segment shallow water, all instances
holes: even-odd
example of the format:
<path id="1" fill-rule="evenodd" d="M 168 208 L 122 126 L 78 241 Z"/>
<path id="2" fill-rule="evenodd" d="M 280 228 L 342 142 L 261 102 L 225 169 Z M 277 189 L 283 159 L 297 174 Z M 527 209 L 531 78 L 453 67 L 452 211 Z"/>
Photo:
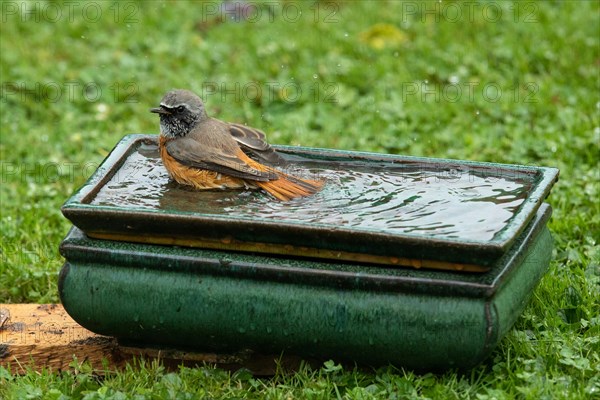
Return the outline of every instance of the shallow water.
<path id="1" fill-rule="evenodd" d="M 92 204 L 144 209 L 159 209 L 215 215 L 226 215 L 233 218 L 254 218 L 290 222 L 308 222 L 326 226 L 344 227 L 388 233 L 482 241 L 491 239 L 507 225 L 527 196 L 531 183 L 531 177 L 486 176 L 467 170 L 449 170 L 446 166 L 421 168 L 396 164 L 374 164 L 367 166 L 361 162 L 347 162 L 337 163 L 293 157 L 294 171 L 286 168 L 286 172 L 313 179 L 325 179 L 327 183 L 322 191 L 313 196 L 288 202 L 280 202 L 259 190 L 198 191 L 181 186 L 171 181 L 160 159 L 156 146 L 143 146 L 131 154 L 120 169 L 92 200 Z"/>

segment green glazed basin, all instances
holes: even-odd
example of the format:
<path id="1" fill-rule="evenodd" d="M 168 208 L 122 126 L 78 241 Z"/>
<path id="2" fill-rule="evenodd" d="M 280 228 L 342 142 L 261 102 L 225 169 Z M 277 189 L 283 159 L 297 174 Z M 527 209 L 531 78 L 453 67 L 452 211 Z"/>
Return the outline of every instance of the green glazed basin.
<path id="1" fill-rule="evenodd" d="M 75 225 L 59 248 L 66 261 L 59 277 L 60 297 L 67 312 L 80 324 L 93 332 L 116 337 L 123 343 L 234 354 L 248 350 L 263 354 L 285 354 L 311 358 L 345 360 L 374 365 L 391 363 L 422 370 L 473 366 L 485 358 L 515 321 L 548 266 L 552 251 L 552 239 L 546 225 L 552 210 L 544 201 L 559 174 L 557 169 L 292 147 L 275 147 L 287 162 L 281 166 L 286 172 L 326 180 L 324 190 L 310 197 L 281 203 L 258 191 L 191 191 L 171 182 L 158 154 L 156 135 L 128 135 L 119 143 L 86 184 L 66 202 L 61 211 Z"/>
<path id="2" fill-rule="evenodd" d="M 325 189 L 313 196 L 288 203 L 275 202 L 263 193 L 231 191 L 191 191 L 170 182 L 158 154 L 156 135 L 128 135 L 119 143 L 86 184 L 61 207 L 63 214 L 90 237 L 111 240 L 315 258 L 369 264 L 482 272 L 487 270 L 507 252 L 532 219 L 558 177 L 558 169 L 486 163 L 295 147 L 275 147 L 290 164 L 285 168 L 300 167 L 297 173 L 315 175 L 326 181 Z"/>

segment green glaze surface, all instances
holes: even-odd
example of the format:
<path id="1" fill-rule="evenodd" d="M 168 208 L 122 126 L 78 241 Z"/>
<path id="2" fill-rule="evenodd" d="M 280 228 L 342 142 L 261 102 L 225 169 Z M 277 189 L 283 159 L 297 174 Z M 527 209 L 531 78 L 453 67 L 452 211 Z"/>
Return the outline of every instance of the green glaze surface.
<path id="1" fill-rule="evenodd" d="M 122 340 L 183 348 L 227 352 L 247 349 L 278 354 L 282 351 L 303 356 L 355 361 L 374 365 L 390 363 L 415 368 L 435 369 L 472 366 L 485 358 L 515 321 L 547 267 L 551 258 L 552 239 L 545 225 L 550 211 L 545 204 L 511 249 L 486 274 L 467 274 L 452 272 L 399 269 L 233 253 L 167 246 L 147 245 L 89 239 L 75 227 L 60 247 L 66 261 L 60 277 L 60 295 L 66 310 L 81 325 L 97 333 L 115 336 Z"/>

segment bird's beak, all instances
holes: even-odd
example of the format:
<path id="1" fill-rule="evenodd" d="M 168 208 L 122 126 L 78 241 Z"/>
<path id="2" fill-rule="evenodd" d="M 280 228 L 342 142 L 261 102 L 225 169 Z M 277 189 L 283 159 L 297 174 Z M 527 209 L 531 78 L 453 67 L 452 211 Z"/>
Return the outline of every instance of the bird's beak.
<path id="1" fill-rule="evenodd" d="M 150 112 L 154 113 L 163 114 L 172 114 L 167 110 L 166 109 L 159 107 L 155 107 L 157 108 L 152 108 L 151 107 Z"/>

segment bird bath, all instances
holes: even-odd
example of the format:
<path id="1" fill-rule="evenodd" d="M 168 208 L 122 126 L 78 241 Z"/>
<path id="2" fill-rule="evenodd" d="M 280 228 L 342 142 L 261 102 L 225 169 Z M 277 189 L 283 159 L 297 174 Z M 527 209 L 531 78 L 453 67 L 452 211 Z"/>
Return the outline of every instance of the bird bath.
<path id="1" fill-rule="evenodd" d="M 129 135 L 122 140 L 86 184 L 63 205 L 62 213 L 76 225 L 60 247 L 66 262 L 60 276 L 60 293 L 64 306 L 75 320 L 95 332 L 144 343 L 225 351 L 252 350 L 278 353 L 283 350 L 305 356 L 335 357 L 376 364 L 391 362 L 407 366 L 431 368 L 472 365 L 485 357 L 513 323 L 550 262 L 552 241 L 546 225 L 551 209 L 543 203 L 558 175 L 557 169 L 293 147 L 275 147 L 290 164 L 285 171 L 311 179 L 326 179 L 325 189 L 310 197 L 280 203 L 261 191 L 194 191 L 171 182 L 159 158 L 155 136 Z"/>

